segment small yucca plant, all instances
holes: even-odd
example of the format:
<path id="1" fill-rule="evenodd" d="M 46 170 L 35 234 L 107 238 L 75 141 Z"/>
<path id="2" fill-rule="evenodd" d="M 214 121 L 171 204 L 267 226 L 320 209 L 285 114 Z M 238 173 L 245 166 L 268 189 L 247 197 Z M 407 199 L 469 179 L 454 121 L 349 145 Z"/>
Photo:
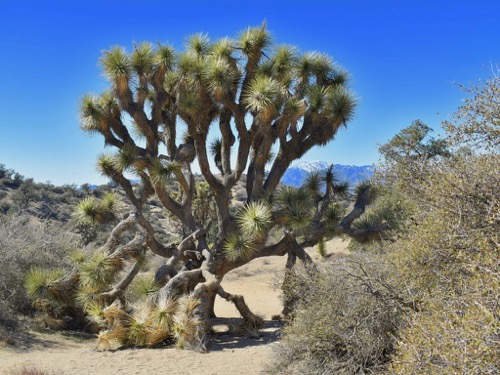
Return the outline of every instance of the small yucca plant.
<path id="1" fill-rule="evenodd" d="M 51 329 L 58 330 L 64 328 L 64 323 L 60 318 L 60 313 L 64 307 L 66 302 L 67 296 L 61 296 L 55 288 L 54 283 L 63 276 L 63 272 L 59 270 L 50 270 L 38 268 L 33 268 L 28 271 L 25 280 L 25 286 L 26 292 L 35 307 L 43 313 L 39 317 L 39 323 L 43 324 Z"/>

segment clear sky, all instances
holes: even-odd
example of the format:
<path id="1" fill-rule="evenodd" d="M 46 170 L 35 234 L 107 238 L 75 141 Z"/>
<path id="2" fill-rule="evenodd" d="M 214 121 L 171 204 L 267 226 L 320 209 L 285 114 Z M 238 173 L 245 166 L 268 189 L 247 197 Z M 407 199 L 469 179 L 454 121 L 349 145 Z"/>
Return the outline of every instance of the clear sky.
<path id="1" fill-rule="evenodd" d="M 488 76 L 491 64 L 500 64 L 500 1 L 380 0 L 368 1 L 304 0 L 300 1 L 262 0 L 245 1 L 207 0 L 162 1 L 102 0 L 64 0 L 44 1 L 0 0 L 0 163 L 40 182 L 50 181 L 56 184 L 106 182 L 95 170 L 96 156 L 103 151 L 103 140 L 97 136 L 91 138 L 79 130 L 78 103 L 82 95 L 89 92 L 99 93 L 107 86 L 97 63 L 102 51 L 113 45 L 123 45 L 130 50 L 134 41 L 169 42 L 179 49 L 183 47 L 185 37 L 196 32 L 207 32 L 213 40 L 225 36 L 234 36 L 248 26 L 259 26 L 265 18 L 276 43 L 295 44 L 302 52 L 314 50 L 326 52 L 352 74 L 351 86 L 359 99 L 356 117 L 344 131 L 328 146 L 309 152 L 301 161 L 322 160 L 333 163 L 362 165 L 377 162 L 377 146 L 418 118 L 438 130 L 441 121 L 456 110 L 463 95 L 454 82 L 469 83 Z"/>

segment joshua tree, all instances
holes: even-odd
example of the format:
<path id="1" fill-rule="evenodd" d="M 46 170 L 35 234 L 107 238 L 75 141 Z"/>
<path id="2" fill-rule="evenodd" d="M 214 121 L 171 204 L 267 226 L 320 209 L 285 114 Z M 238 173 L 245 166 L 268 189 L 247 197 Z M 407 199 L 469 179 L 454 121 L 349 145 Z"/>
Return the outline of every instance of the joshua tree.
<path id="1" fill-rule="evenodd" d="M 171 46 L 147 44 L 134 45 L 131 54 L 118 46 L 104 52 L 100 61 L 111 88 L 100 95 L 85 95 L 81 103 L 82 130 L 99 134 L 116 153 L 99 156 L 99 170 L 122 187 L 134 209 L 114 229 L 103 249 L 103 269 L 112 274 L 122 271 L 124 276 L 113 286 L 111 276 L 103 275 L 101 280 L 92 282 L 82 269 L 66 279 L 87 287 L 87 296 L 80 299 L 86 309 L 98 302 L 109 329 L 102 339 L 113 338 L 113 329 L 146 332 L 153 323 L 164 328 L 144 339 L 128 341 L 137 344 L 154 344 L 169 337 L 173 323 L 177 339 L 182 345 L 197 343 L 207 330 L 216 295 L 233 302 L 241 314 L 245 325 L 258 326 L 262 320 L 250 311 L 243 298 L 226 292 L 222 285 L 224 275 L 256 258 L 271 256 L 288 256 L 288 267 L 292 267 L 296 258 L 310 262 L 304 247 L 314 245 L 329 236 L 344 234 L 364 241 L 388 227 L 384 222 L 356 226 L 355 220 L 362 215 L 371 197 L 369 183 L 359 187 L 353 210 L 347 214 L 334 200 L 347 189 L 334 178 L 332 170 L 322 176 L 312 175 L 305 188 L 279 188 L 280 179 L 292 162 L 300 158 L 313 147 L 325 145 L 333 139 L 340 128 L 345 127 L 353 116 L 355 100 L 347 87 L 348 75 L 327 56 L 316 52 L 301 54 L 292 45 L 273 46 L 265 25 L 245 30 L 236 40 L 225 38 L 212 43 L 206 35 L 197 34 L 190 38 L 184 52 L 175 52 Z M 157 271 L 156 280 L 162 286 L 152 297 L 147 316 L 137 329 L 130 314 L 116 303 L 137 273 L 146 250 L 165 258 L 165 264 Z M 158 242 L 151 224 L 143 214 L 143 205 L 153 194 L 191 233 L 179 243 L 168 245 Z M 194 214 L 195 180 L 192 168 L 195 161 L 213 194 L 216 205 L 216 237 L 207 239 L 207 228 L 201 227 Z M 235 214 L 231 207 L 231 190 L 245 173 L 246 179 L 247 204 Z M 94 220 L 101 220 L 100 208 L 109 211 L 109 201 L 83 210 Z M 132 173 L 141 180 L 141 189 L 135 190 L 127 176 Z M 188 321 L 195 321 L 197 342 L 189 334 Z M 169 191 L 172 181 L 176 182 L 180 195 Z M 129 243 L 122 235 L 126 232 L 137 234 Z M 169 312 L 177 311 L 177 325 L 168 317 Z M 125 273 L 124 259 L 134 259 Z M 178 316 L 179 308 L 184 312 L 184 318 Z"/>

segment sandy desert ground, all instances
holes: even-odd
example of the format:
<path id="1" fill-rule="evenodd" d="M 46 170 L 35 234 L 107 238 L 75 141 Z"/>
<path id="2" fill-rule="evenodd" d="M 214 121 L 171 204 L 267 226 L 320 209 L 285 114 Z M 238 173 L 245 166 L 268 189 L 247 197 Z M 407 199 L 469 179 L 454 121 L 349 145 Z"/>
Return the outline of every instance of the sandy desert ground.
<path id="1" fill-rule="evenodd" d="M 71 375 L 88 375 L 121 374 L 125 375 L 142 374 L 154 375 L 159 374 L 193 375 L 240 374 L 244 375 L 259 374 L 270 360 L 273 353 L 273 346 L 279 337 L 280 322 L 271 320 L 272 316 L 280 313 L 282 307 L 279 297 L 279 291 L 273 285 L 277 275 L 283 272 L 286 259 L 281 256 L 264 259 L 258 259 L 226 276 L 223 285 L 228 292 L 243 295 L 251 309 L 265 318 L 265 325 L 258 338 L 237 337 L 227 334 L 217 334 L 212 338 L 208 347 L 209 353 L 204 354 L 173 348 L 145 349 L 129 349 L 113 351 L 97 351 L 95 340 L 71 337 L 60 334 L 33 332 L 30 345 L 24 348 L 0 348 L 0 374 L 7 374 L 12 370 L 28 367 L 34 367 L 58 374 Z M 224 325 L 238 317 L 237 310 L 228 302 L 218 298 L 216 303 L 217 325 L 223 330 Z M 347 243 L 339 239 L 335 239 L 326 244 L 328 253 L 346 252 Z M 315 249 L 309 249 L 309 253 L 315 258 Z"/>

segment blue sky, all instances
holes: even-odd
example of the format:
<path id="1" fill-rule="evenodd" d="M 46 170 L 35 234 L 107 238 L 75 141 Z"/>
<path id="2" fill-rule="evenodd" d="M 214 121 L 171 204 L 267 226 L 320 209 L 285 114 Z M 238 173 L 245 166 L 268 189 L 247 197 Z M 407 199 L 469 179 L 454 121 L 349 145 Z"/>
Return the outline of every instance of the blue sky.
<path id="1" fill-rule="evenodd" d="M 234 36 L 246 27 L 260 25 L 265 18 L 276 43 L 295 44 L 302 52 L 314 50 L 326 52 L 352 74 L 351 86 L 359 99 L 356 117 L 329 146 L 310 151 L 301 161 L 322 160 L 333 163 L 362 165 L 377 162 L 377 146 L 418 118 L 438 130 L 441 121 L 456 110 L 463 95 L 454 82 L 469 83 L 488 76 L 491 64 L 500 64 L 500 1 L 429 1 L 423 0 L 333 1 L 222 1 L 187 1 L 74 0 L 44 1 L 0 0 L 0 163 L 40 182 L 51 181 L 56 184 L 107 181 L 95 172 L 95 159 L 103 150 L 103 141 L 98 137 L 91 138 L 79 131 L 78 104 L 82 95 L 89 92 L 99 93 L 107 87 L 97 63 L 102 51 L 113 45 L 123 45 L 130 50 L 134 41 L 168 42 L 181 50 L 186 36 L 198 32 L 207 32 L 213 40 L 225 36 Z"/>

